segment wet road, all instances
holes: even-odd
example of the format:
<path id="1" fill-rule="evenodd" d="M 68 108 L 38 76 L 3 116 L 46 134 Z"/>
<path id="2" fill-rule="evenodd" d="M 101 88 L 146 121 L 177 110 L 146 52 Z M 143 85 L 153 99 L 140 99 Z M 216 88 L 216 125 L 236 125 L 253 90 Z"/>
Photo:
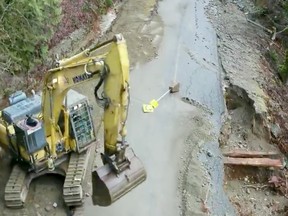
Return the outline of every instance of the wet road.
<path id="1" fill-rule="evenodd" d="M 217 50 L 216 35 L 204 14 L 205 1 L 175 0 L 164 0 L 159 3 L 158 11 L 164 23 L 164 33 L 157 58 L 143 65 L 137 64 L 131 74 L 131 102 L 128 119 L 128 140 L 136 153 L 144 163 L 148 174 L 147 180 L 131 192 L 109 207 L 104 208 L 92 206 L 90 198 L 85 208 L 85 215 L 90 216 L 94 215 L 141 216 L 174 216 L 180 214 L 181 197 L 178 190 L 179 171 L 181 164 L 181 160 L 185 139 L 191 134 L 191 127 L 186 127 L 190 123 L 189 116 L 199 113 L 202 106 L 213 112 L 212 118 L 205 121 L 211 121 L 215 128 L 213 132 L 217 135 L 219 131 L 221 115 L 224 109 Z M 217 142 L 211 142 L 206 145 L 215 157 L 209 160 L 204 154 L 199 155 L 199 165 L 206 166 L 205 170 L 209 170 L 213 188 L 211 190 L 208 202 L 211 207 L 212 215 L 223 215 L 232 211 L 222 189 L 222 173 Z M 161 101 L 159 106 L 154 113 L 146 114 L 142 113 L 142 104 L 157 98 L 167 90 L 172 81 L 180 81 L 181 89 L 179 93 L 167 96 Z M 198 107 L 182 102 L 182 96 L 197 101 L 200 105 Z M 155 29 L 162 27 L 156 23 Z M 155 38 L 160 37 L 155 34 Z"/>

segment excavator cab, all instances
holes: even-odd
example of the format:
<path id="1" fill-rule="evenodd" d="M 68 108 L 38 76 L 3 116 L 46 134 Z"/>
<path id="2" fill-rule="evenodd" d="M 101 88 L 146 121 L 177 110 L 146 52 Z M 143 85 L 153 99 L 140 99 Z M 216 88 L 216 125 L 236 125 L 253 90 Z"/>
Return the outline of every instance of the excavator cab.
<path id="1" fill-rule="evenodd" d="M 17 140 L 18 145 L 23 145 L 28 153 L 32 155 L 29 156 L 33 158 L 33 153 L 43 148 L 47 145 L 45 138 L 45 136 L 42 122 L 37 119 L 30 116 L 27 116 L 27 117 L 21 120 L 15 124 L 15 129 Z"/>

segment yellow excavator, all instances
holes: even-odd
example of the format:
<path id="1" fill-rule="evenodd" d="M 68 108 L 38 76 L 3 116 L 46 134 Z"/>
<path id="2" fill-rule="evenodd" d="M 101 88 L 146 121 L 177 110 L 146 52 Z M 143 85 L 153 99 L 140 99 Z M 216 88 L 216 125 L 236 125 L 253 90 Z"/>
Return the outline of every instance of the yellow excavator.
<path id="1" fill-rule="evenodd" d="M 54 173 L 65 176 L 65 181 L 63 187 L 63 197 L 67 206 L 74 207 L 83 205 L 84 195 L 84 184 L 90 158 L 92 146 L 96 144 L 96 134 L 91 112 L 91 106 L 87 97 L 72 89 L 77 85 L 83 85 L 92 80 L 97 80 L 92 88 L 97 102 L 104 110 L 104 150 L 101 156 L 103 166 L 89 170 L 92 174 L 92 199 L 94 205 L 105 206 L 110 205 L 145 180 L 147 175 L 143 165 L 126 141 L 126 124 L 129 101 L 129 63 L 127 47 L 124 37 L 120 34 L 116 34 L 112 39 L 90 49 L 85 50 L 74 56 L 57 61 L 54 68 L 49 70 L 45 76 L 42 94 L 34 94 L 30 98 L 20 90 L 9 97 L 9 106 L 0 111 L 0 146 L 10 152 L 13 157 L 13 166 L 11 175 L 6 185 L 4 197 L 6 206 L 12 208 L 23 207 L 28 193 L 30 182 L 35 178 L 45 174 Z"/>

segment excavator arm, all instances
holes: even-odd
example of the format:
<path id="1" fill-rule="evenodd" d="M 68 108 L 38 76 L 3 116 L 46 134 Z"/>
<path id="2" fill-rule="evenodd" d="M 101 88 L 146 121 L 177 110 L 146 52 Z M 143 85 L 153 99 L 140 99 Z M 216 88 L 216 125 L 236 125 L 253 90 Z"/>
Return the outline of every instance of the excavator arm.
<path id="1" fill-rule="evenodd" d="M 129 146 L 126 141 L 126 122 L 129 103 L 129 62 L 127 49 L 125 40 L 120 33 L 112 39 L 94 47 L 86 50 L 70 58 L 59 61 L 56 68 L 52 69 L 46 74 L 43 92 L 42 103 L 43 121 L 45 125 L 45 132 L 47 137 L 51 136 L 51 144 L 56 143 L 58 131 L 59 131 L 58 122 L 63 102 L 69 89 L 78 85 L 82 85 L 93 79 L 99 80 L 95 87 L 93 86 L 96 100 L 104 109 L 104 152 L 102 155 L 104 166 L 92 171 L 93 194 L 92 198 L 95 205 L 107 206 L 115 201 L 142 182 L 146 179 L 146 173 L 142 164 Z M 56 152 L 55 145 L 51 145 L 51 153 L 52 157 L 57 157 Z M 103 83 L 104 93 L 100 97 L 98 92 Z M 67 141 L 65 146 L 68 145 L 68 138 L 69 134 L 65 133 L 63 138 Z M 69 122 L 65 121 L 66 129 Z"/>
<path id="2" fill-rule="evenodd" d="M 104 106 L 105 151 L 110 154 L 115 153 L 119 131 L 123 141 L 124 141 L 126 134 L 125 124 L 126 122 L 129 97 L 129 62 L 125 39 L 120 35 L 116 35 L 114 39 L 109 41 L 104 44 L 91 49 L 86 50 L 75 56 L 69 59 L 65 59 L 59 62 L 58 67 L 49 71 L 45 77 L 42 106 L 46 137 L 51 135 L 52 143 L 56 138 L 56 132 L 58 129 L 57 125 L 63 101 L 64 100 L 68 90 L 77 85 L 82 85 L 86 82 L 92 79 L 100 79 L 100 82 L 104 82 L 104 98 L 99 98 L 95 89 L 96 100 Z M 56 155 L 55 151 L 52 150 L 52 155 Z"/>

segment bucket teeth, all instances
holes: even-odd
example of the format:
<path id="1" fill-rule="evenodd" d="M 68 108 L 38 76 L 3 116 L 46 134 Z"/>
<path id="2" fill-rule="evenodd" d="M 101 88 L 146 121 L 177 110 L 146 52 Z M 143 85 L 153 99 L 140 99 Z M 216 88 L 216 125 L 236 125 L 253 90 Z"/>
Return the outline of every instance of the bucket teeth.
<path id="1" fill-rule="evenodd" d="M 5 205 L 10 208 L 19 208 L 23 207 L 27 196 L 26 179 L 26 177 L 27 173 L 18 166 L 17 165 L 13 167 L 10 177 L 6 185 L 5 189 L 5 193 L 4 197 L 5 201 Z"/>
<path id="2" fill-rule="evenodd" d="M 126 148 L 125 158 L 129 161 L 129 166 L 124 169 L 119 173 L 116 174 L 109 164 L 105 164 L 104 166 L 97 168 L 92 172 L 92 184 L 93 188 L 92 199 L 94 205 L 105 206 L 109 206 L 117 200 L 146 180 L 147 175 L 144 167 L 140 159 L 136 156 L 131 148 Z"/>
<path id="3" fill-rule="evenodd" d="M 79 206 L 83 205 L 83 201 L 84 197 L 83 192 L 83 183 L 86 172 L 86 168 L 88 164 L 88 162 L 90 150 L 89 149 L 81 154 L 77 153 L 71 153 L 70 159 L 63 188 L 63 194 L 64 200 L 67 206 Z"/>

